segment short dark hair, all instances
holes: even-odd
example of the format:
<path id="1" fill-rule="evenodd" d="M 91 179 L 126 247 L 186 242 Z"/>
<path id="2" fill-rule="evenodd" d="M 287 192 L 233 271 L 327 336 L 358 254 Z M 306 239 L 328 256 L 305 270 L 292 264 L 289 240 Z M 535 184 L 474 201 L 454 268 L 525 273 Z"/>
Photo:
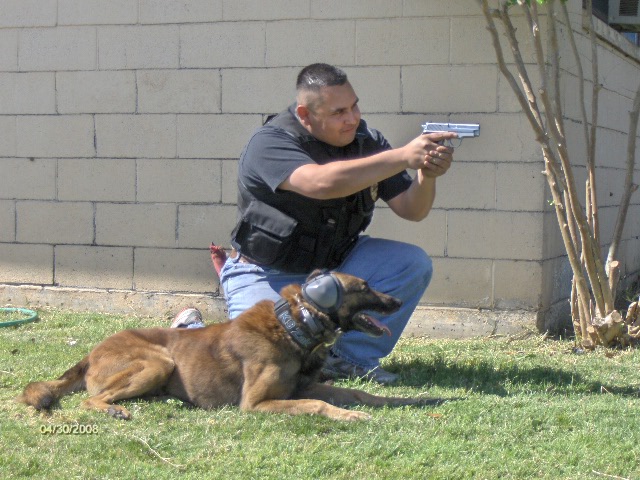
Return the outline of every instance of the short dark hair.
<path id="1" fill-rule="evenodd" d="M 346 73 L 340 68 L 324 63 L 316 63 L 307 66 L 302 69 L 298 75 L 296 85 L 297 91 L 306 90 L 318 91 L 322 87 L 343 85 L 348 82 Z"/>

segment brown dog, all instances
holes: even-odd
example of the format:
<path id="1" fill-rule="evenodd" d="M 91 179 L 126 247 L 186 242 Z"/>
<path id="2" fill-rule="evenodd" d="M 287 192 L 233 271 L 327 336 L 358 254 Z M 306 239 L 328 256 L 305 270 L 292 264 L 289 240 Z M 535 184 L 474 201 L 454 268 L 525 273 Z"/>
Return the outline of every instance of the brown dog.
<path id="1" fill-rule="evenodd" d="M 245 411 L 281 412 L 291 414 L 319 414 L 336 420 L 357 420 L 370 418 L 367 413 L 339 408 L 334 405 L 361 404 L 371 406 L 423 404 L 439 404 L 442 400 L 380 397 L 360 391 L 318 383 L 319 374 L 331 344 L 340 331 L 357 330 L 376 336 L 390 332 L 379 321 L 361 312 L 366 310 L 389 314 L 401 306 L 398 299 L 372 290 L 364 280 L 346 274 L 314 272 L 303 286 L 290 284 L 281 291 L 281 302 L 262 301 L 233 320 L 199 329 L 171 329 L 161 328 L 125 330 L 115 334 L 96 346 L 86 357 L 56 380 L 29 383 L 18 400 L 39 409 L 46 409 L 67 393 L 86 389 L 91 396 L 83 402 L 83 407 L 101 410 L 119 419 L 131 419 L 131 414 L 123 406 L 112 404 L 119 400 L 148 395 L 169 395 L 206 409 L 225 405 L 237 405 Z"/>

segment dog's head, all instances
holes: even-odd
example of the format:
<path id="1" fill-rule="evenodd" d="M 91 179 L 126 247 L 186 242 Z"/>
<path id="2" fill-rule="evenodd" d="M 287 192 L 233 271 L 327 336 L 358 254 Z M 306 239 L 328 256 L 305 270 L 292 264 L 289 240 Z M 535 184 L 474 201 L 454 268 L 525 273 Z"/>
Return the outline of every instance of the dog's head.
<path id="1" fill-rule="evenodd" d="M 318 310 L 329 316 L 342 331 L 357 330 L 373 336 L 380 336 L 384 334 L 391 334 L 388 328 L 376 319 L 364 312 L 373 312 L 388 314 L 397 310 L 401 305 L 401 300 L 374 290 L 363 279 L 343 273 L 335 272 L 329 273 L 317 270 L 313 272 L 302 287 L 302 297 Z"/>

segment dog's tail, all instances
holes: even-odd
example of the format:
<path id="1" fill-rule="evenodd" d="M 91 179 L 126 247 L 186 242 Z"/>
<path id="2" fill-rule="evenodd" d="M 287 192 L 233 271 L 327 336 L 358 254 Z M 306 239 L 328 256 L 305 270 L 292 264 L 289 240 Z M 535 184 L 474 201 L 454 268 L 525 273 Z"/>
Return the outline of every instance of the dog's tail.
<path id="1" fill-rule="evenodd" d="M 89 364 L 88 355 L 78 363 L 67 371 L 56 380 L 36 382 L 29 383 L 25 388 L 22 394 L 16 398 L 16 401 L 32 406 L 38 410 L 49 409 L 59 399 L 65 395 L 74 392 L 86 389 L 85 377 Z"/>

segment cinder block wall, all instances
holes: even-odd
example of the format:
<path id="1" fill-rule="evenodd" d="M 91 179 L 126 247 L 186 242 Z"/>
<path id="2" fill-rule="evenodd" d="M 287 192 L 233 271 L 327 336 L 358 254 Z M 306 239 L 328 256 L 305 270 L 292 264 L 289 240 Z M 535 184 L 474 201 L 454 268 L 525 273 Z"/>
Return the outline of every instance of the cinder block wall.
<path id="1" fill-rule="evenodd" d="M 468 0 L 91 0 L 7 0 L 0 3 L 0 275 L 4 302 L 15 301 L 23 285 L 39 286 L 27 301 L 72 295 L 75 288 L 105 291 L 191 293 L 214 299 L 218 292 L 218 281 L 211 266 L 207 248 L 211 241 L 227 246 L 235 220 L 237 158 L 245 142 L 267 114 L 278 112 L 293 100 L 295 75 L 306 64 L 321 61 L 344 66 L 358 94 L 367 123 L 381 131 L 397 147 L 417 136 L 423 121 L 480 122 L 482 137 L 464 142 L 449 173 L 438 181 L 437 205 L 426 221 L 417 224 L 398 220 L 381 204 L 369 233 L 412 242 L 424 247 L 434 259 L 436 273 L 424 305 L 489 309 L 524 309 L 537 316 L 566 303 L 569 275 L 542 170 L 542 157 L 520 108 L 495 64 L 495 57 L 478 4 Z M 604 222 L 608 228 L 621 192 L 622 153 L 611 156 L 626 140 L 626 113 L 640 70 L 637 60 L 604 43 L 599 50 L 604 80 L 599 164 L 604 172 Z M 624 239 L 625 275 L 637 271 L 640 265 L 637 196 Z M 571 93 L 575 88 L 575 69 L 569 66 L 563 76 L 569 119 L 579 118 Z M 582 49 L 586 51 L 579 1 L 570 1 Z M 580 126 L 571 129 L 574 148 L 582 149 Z"/>

